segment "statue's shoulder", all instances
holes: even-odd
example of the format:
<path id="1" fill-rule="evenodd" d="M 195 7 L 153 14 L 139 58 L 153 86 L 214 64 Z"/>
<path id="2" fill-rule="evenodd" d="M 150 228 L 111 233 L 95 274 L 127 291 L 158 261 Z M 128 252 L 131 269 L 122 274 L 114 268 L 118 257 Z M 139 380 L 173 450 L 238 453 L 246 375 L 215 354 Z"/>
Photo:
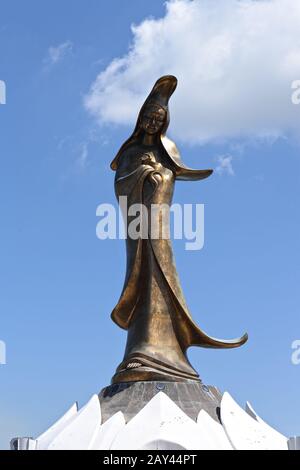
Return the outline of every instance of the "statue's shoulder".
<path id="1" fill-rule="evenodd" d="M 123 159 L 125 159 L 134 155 L 139 152 L 139 146 L 136 144 L 133 143 L 128 145 L 125 148 L 120 151 L 119 156 L 120 160 Z"/>
<path id="2" fill-rule="evenodd" d="M 127 169 L 135 166 L 137 160 L 136 156 L 137 157 L 141 152 L 138 145 L 134 144 L 130 144 L 120 151 L 118 158 L 118 173 L 121 173 L 125 170 L 129 170 Z"/>
<path id="3" fill-rule="evenodd" d="M 162 143 L 165 150 L 167 156 L 171 159 L 173 163 L 181 165 L 181 157 L 178 149 L 175 143 L 176 142 L 174 142 L 166 136 L 165 135 L 162 139 Z"/>

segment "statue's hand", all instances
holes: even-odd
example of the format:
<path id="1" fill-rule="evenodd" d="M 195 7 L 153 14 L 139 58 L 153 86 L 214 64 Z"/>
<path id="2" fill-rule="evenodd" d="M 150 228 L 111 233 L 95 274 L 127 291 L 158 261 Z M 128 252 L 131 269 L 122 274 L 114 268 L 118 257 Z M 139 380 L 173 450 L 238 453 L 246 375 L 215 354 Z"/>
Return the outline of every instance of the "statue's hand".
<path id="1" fill-rule="evenodd" d="M 146 165 L 150 165 L 156 162 L 155 157 L 153 155 L 149 154 L 143 154 L 140 158 L 141 163 Z"/>
<path id="2" fill-rule="evenodd" d="M 159 170 L 162 166 L 161 164 L 157 162 L 154 156 L 150 154 L 143 154 L 140 159 L 140 160 L 143 165 L 147 165 L 152 167 L 157 170 Z"/>

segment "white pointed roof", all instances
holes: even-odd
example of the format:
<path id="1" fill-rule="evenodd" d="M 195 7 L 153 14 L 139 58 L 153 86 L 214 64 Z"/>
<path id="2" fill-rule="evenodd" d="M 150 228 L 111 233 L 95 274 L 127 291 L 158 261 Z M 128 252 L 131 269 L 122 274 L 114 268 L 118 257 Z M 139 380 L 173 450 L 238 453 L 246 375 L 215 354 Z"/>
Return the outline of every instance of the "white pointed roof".
<path id="1" fill-rule="evenodd" d="M 271 449 L 288 450 L 287 438 L 275 430 L 261 419 L 248 403 L 245 412 L 226 391 L 221 399 L 220 423 L 211 418 L 206 411 L 201 410 L 196 421 L 189 417 L 163 392 L 158 392 L 127 424 L 122 411 L 117 412 L 109 419 L 101 425 L 101 409 L 98 395 L 93 395 L 89 402 L 79 411 L 75 403 L 63 417 L 35 440 L 37 450 L 139 450 L 143 449 L 154 450 L 245 450 L 267 450 Z"/>

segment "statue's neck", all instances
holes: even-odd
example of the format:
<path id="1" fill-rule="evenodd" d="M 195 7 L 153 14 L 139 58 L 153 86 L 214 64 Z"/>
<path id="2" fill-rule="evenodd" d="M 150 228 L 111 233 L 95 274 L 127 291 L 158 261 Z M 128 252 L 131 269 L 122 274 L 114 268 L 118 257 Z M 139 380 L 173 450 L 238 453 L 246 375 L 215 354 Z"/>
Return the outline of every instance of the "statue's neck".
<path id="1" fill-rule="evenodd" d="M 156 136 L 155 134 L 153 135 L 148 134 L 145 132 L 142 139 L 142 145 L 149 146 L 151 146 L 155 145 L 156 141 Z"/>

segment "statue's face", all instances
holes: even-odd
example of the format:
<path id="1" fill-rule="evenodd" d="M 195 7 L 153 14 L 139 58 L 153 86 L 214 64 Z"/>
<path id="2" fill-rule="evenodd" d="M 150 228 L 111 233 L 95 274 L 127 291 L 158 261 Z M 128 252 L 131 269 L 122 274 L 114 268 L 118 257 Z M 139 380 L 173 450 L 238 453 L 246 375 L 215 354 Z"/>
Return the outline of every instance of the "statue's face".
<path id="1" fill-rule="evenodd" d="M 166 115 L 166 111 L 162 107 L 158 106 L 149 105 L 145 110 L 142 117 L 141 122 L 141 126 L 145 132 L 152 135 L 158 133 L 163 127 L 165 120 Z"/>

